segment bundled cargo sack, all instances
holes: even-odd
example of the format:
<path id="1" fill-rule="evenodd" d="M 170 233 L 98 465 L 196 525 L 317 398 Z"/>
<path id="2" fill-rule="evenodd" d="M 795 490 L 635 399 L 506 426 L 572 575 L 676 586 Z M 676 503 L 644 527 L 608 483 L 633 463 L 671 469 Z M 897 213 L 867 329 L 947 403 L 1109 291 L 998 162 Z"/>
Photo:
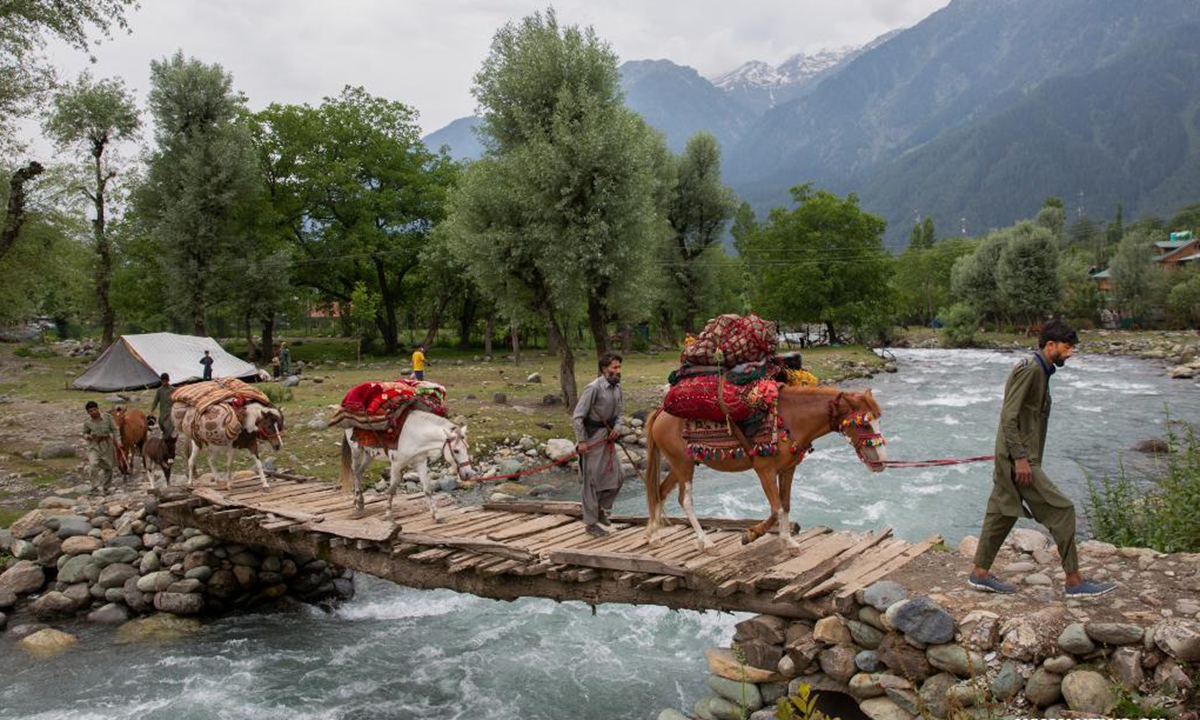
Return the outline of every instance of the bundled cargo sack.
<path id="1" fill-rule="evenodd" d="M 672 415 L 687 419 L 740 422 L 772 410 L 778 396 L 778 385 L 772 380 L 762 380 L 746 385 L 737 385 L 722 381 L 718 375 L 703 375 L 679 380 L 668 392 L 664 401 L 664 410 Z"/>
<path id="2" fill-rule="evenodd" d="M 714 365 L 730 368 L 740 364 L 757 362 L 775 354 L 778 342 L 775 325 L 753 314 L 742 316 L 734 314 L 725 314 L 709 320 L 694 342 L 684 349 L 680 359 L 681 364 L 705 366 Z"/>

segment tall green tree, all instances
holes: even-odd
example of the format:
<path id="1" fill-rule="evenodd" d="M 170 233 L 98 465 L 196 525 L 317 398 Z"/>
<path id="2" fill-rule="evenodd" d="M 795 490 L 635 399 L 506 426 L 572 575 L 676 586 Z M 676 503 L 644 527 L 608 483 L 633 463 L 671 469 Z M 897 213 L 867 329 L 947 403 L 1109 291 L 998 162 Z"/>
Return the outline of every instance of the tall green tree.
<path id="1" fill-rule="evenodd" d="M 1022 222 L 1014 228 L 1013 237 L 1001 252 L 995 274 L 997 287 L 1003 305 L 1011 318 L 1024 320 L 1031 327 L 1040 318 L 1058 311 L 1062 295 L 1058 275 L 1058 253 L 1051 231 L 1028 222 Z"/>
<path id="2" fill-rule="evenodd" d="M 251 119 L 266 190 L 280 236 L 292 244 L 298 257 L 293 275 L 295 284 L 317 290 L 325 301 L 348 304 L 356 291 L 377 295 L 375 324 L 388 354 L 399 350 L 403 308 L 409 304 L 419 306 L 420 291 L 415 283 L 423 249 L 434 226 L 443 219 L 448 189 L 457 176 L 457 167 L 446 154 L 433 154 L 421 142 L 416 112 L 404 104 L 371 95 L 359 87 L 346 87 L 338 96 L 325 98 L 319 107 L 272 105 Z"/>
<path id="3" fill-rule="evenodd" d="M 60 88 L 53 101 L 53 108 L 46 119 L 45 128 L 48 135 L 62 148 L 82 151 L 91 157 L 91 177 L 89 185 L 80 189 L 92 206 L 92 225 L 93 245 L 96 256 L 94 287 L 102 325 L 102 347 L 107 348 L 114 340 L 115 318 L 110 293 L 113 266 L 112 247 L 106 232 L 106 225 L 109 208 L 108 186 L 118 173 L 109 151 L 112 145 L 133 137 L 141 125 L 134 101 L 120 79 L 93 80 L 86 71 L 75 82 Z"/>
<path id="4" fill-rule="evenodd" d="M 569 408 L 577 397 L 570 323 L 577 312 L 585 313 L 598 353 L 608 346 L 608 322 L 636 306 L 650 280 L 651 260 L 665 230 L 664 168 L 668 157 L 662 138 L 623 104 L 615 53 L 590 30 L 560 26 L 552 8 L 499 29 L 472 89 L 483 115 L 484 157 L 469 166 L 451 204 L 451 244 L 482 290 L 500 306 L 516 304 L 536 313 L 546 324 L 549 342 L 560 355 L 560 383 Z"/>
<path id="5" fill-rule="evenodd" d="M 954 264 L 951 275 L 952 292 L 959 299 L 973 308 L 978 316 L 999 319 L 1004 309 L 1002 297 L 996 281 L 996 270 L 1003 250 L 1011 240 L 1010 233 L 997 231 L 982 239 L 971 254 L 960 257 Z"/>
<path id="6" fill-rule="evenodd" d="M 179 52 L 170 58 L 151 62 L 151 89 L 147 99 L 156 124 L 155 147 L 149 158 L 145 183 L 137 195 L 136 206 L 158 251 L 160 271 L 167 276 L 167 312 L 185 323 L 196 334 L 207 335 L 206 314 L 214 296 L 221 297 L 232 283 L 246 283 L 239 273 L 239 259 L 254 241 L 241 214 L 258 194 L 258 177 L 250 135 L 243 121 L 244 98 L 232 88 L 232 77 L 220 66 L 186 58 Z"/>
<path id="7" fill-rule="evenodd" d="M 1166 227 L 1171 231 L 1190 230 L 1194 232 L 1200 232 L 1200 203 L 1194 203 L 1186 206 L 1182 208 L 1172 217 Z"/>
<path id="8" fill-rule="evenodd" d="M 963 255 L 969 254 L 975 249 L 975 242 L 960 238 L 947 238 L 924 250 L 908 248 L 895 259 L 892 283 L 895 290 L 896 307 L 900 320 L 920 319 L 921 323 L 927 325 L 955 300 L 951 292 L 951 275 L 954 264 Z"/>
<path id="9" fill-rule="evenodd" d="M 1114 296 L 1118 307 L 1121 311 L 1135 317 L 1142 317 L 1157 303 L 1165 289 L 1162 270 L 1154 261 L 1154 242 L 1160 235 L 1139 229 L 1127 232 L 1118 247 L 1109 267 Z"/>
<path id="10" fill-rule="evenodd" d="M 752 307 L 761 314 L 788 322 L 824 324 L 832 340 L 838 338 L 838 328 L 858 327 L 879 315 L 881 308 L 891 308 L 890 259 L 881 245 L 886 222 L 860 209 L 855 193 L 842 198 L 823 190 L 814 191 L 810 185 L 801 185 L 790 190 L 797 207 L 790 210 L 773 208 L 765 224 L 747 239 L 743 258 L 755 282 L 751 289 Z"/>
<path id="11" fill-rule="evenodd" d="M 721 183 L 720 167 L 721 153 L 718 141 L 709 133 L 701 132 L 690 138 L 683 154 L 676 163 L 676 177 L 667 216 L 671 229 L 671 259 L 670 276 L 682 299 L 683 310 L 682 314 L 683 330 L 695 333 L 697 315 L 703 298 L 711 293 L 703 285 L 712 285 L 713 275 L 701 264 L 703 258 L 712 257 L 711 249 L 718 244 L 729 221 L 739 208 L 733 191 Z"/>

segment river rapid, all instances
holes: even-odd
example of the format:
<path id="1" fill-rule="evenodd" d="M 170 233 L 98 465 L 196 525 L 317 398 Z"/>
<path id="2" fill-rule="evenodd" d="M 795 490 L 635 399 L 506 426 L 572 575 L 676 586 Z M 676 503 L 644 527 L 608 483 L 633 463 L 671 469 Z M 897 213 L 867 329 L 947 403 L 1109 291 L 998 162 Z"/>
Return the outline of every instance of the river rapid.
<path id="1" fill-rule="evenodd" d="M 607 606 L 597 608 L 535 599 L 506 603 L 443 591 L 419 591 L 360 576 L 357 598 L 330 614 L 311 607 L 287 613 L 241 615 L 209 622 L 199 634 L 166 646 L 114 646 L 110 629 L 78 626 L 79 648 L 48 662 L 35 662 L 14 649 L 11 637 L 0 640 L 0 719 L 44 720 L 121 718 L 184 720 L 207 718 L 305 719 L 458 718 L 513 720 L 652 718 L 664 707 L 688 708 L 705 693 L 705 648 L 729 642 L 738 615 L 671 611 L 655 607 Z M 1045 467 L 1082 510 L 1086 502 L 1087 477 L 1113 473 L 1120 462 L 1147 463 L 1129 449 L 1137 440 L 1165 435 L 1166 405 L 1174 419 L 1200 421 L 1200 393 L 1193 381 L 1168 380 L 1161 364 L 1119 357 L 1078 356 L 1052 378 L 1054 402 Z M 899 537 L 916 540 L 939 532 L 951 543 L 977 531 L 991 483 L 990 463 L 869 474 L 842 438 L 826 436 L 800 468 L 792 511 L 802 523 L 863 531 L 891 526 Z M 896 350 L 899 372 L 867 381 L 884 409 L 883 428 L 893 460 L 991 454 L 1005 377 L 1019 355 L 985 351 Z M 765 516 L 766 506 L 754 475 L 699 474 L 695 501 L 701 515 L 736 517 Z M 645 513 L 641 484 L 630 483 L 618 502 L 617 512 Z M 682 513 L 672 499 L 670 513 Z"/>

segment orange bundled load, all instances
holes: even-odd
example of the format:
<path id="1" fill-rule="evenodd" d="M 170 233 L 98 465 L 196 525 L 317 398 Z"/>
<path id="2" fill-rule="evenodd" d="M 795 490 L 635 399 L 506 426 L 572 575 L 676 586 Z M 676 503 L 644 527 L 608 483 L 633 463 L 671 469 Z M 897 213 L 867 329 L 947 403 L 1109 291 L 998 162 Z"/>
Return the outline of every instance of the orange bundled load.
<path id="1" fill-rule="evenodd" d="M 330 419 L 330 425 L 347 428 L 381 431 L 394 430 L 402 421 L 404 415 L 410 410 L 420 410 L 446 417 L 445 388 L 435 382 L 399 380 L 392 382 L 367 382 L 356 386 L 347 393 L 338 409 Z"/>
<path id="2" fill-rule="evenodd" d="M 243 407 L 252 404 L 259 404 L 269 408 L 275 407 L 267 395 L 260 390 L 234 378 L 227 377 L 185 385 L 173 391 L 172 400 L 175 406 L 171 413 L 176 426 L 193 438 L 199 437 L 206 432 L 210 435 L 223 433 L 228 438 L 236 437 L 242 431 Z M 201 421 L 210 409 L 211 428 L 201 427 Z"/>
<path id="3" fill-rule="evenodd" d="M 734 367 L 741 364 L 758 362 L 776 354 L 778 342 L 775 325 L 753 314 L 742 316 L 734 314 L 725 314 L 709 320 L 696 339 L 683 350 L 680 360 L 682 365 Z"/>

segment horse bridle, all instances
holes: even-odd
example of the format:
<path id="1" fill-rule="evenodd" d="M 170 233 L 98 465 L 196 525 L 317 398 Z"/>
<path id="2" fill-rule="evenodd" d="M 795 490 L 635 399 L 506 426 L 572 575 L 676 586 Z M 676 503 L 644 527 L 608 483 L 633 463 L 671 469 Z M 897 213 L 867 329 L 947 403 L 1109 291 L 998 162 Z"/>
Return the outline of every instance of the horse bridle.
<path id="1" fill-rule="evenodd" d="M 468 480 L 469 476 L 463 474 L 464 467 L 469 473 L 471 470 L 471 464 L 469 461 L 465 464 L 460 464 L 451 446 L 451 442 L 453 438 L 458 437 L 464 439 L 457 435 L 458 429 L 456 426 L 455 430 L 447 435 L 442 445 L 442 454 L 444 459 L 448 455 L 455 468 L 458 478 L 464 481 Z"/>
<path id="2" fill-rule="evenodd" d="M 855 408 L 851 405 L 847 414 L 841 415 L 839 409 L 845 393 L 840 391 L 837 396 L 828 402 L 830 430 L 846 437 L 854 448 L 860 460 L 865 464 L 874 465 L 879 463 L 867 460 L 863 453 L 863 447 L 878 447 L 886 444 L 885 438 L 879 433 L 875 431 L 872 422 L 876 419 L 870 411 L 853 412 Z"/>

